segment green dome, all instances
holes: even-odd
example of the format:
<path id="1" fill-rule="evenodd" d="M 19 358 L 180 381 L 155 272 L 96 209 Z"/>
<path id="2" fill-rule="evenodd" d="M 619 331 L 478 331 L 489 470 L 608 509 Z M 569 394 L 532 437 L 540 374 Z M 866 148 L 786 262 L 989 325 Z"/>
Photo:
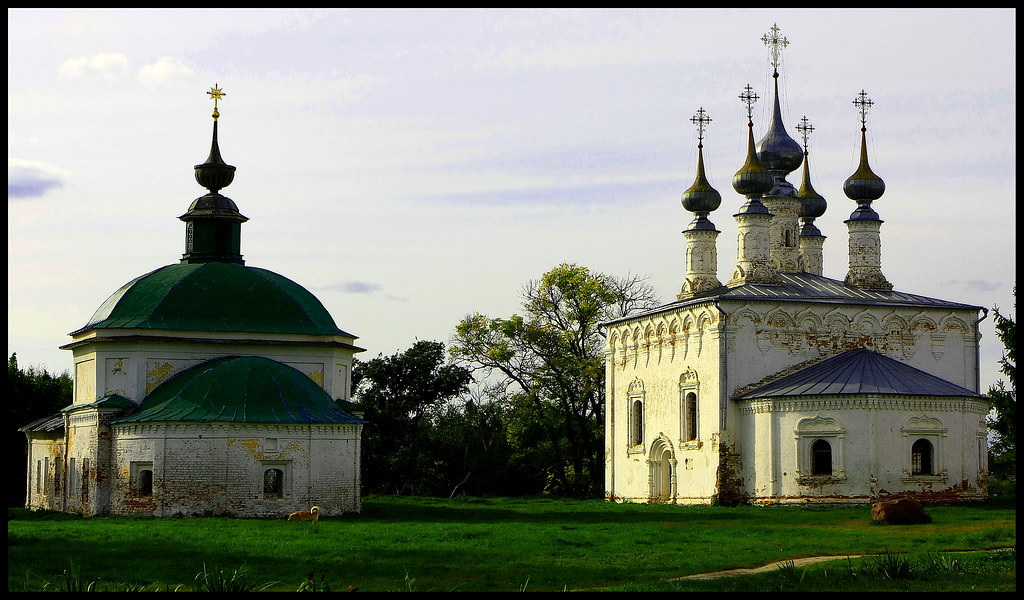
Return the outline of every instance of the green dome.
<path id="1" fill-rule="evenodd" d="M 157 387 L 145 398 L 136 412 L 114 422 L 120 423 L 167 421 L 266 423 L 359 423 L 363 422 L 341 410 L 327 392 L 306 375 L 290 366 L 264 357 L 249 356 L 245 357 L 223 357 L 199 364 L 172 377 Z"/>
<path id="2" fill-rule="evenodd" d="M 317 298 L 297 283 L 268 270 L 231 263 L 211 262 L 196 264 L 176 264 L 163 267 L 141 276 L 126 284 L 104 302 L 80 331 L 96 328 L 132 328 L 222 332 L 276 333 L 353 336 L 339 329 L 331 316 Z"/>

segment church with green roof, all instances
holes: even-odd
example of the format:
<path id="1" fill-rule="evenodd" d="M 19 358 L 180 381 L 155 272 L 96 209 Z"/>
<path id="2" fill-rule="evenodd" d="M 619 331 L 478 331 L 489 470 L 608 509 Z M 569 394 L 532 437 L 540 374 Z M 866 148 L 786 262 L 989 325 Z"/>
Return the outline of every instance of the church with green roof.
<path id="1" fill-rule="evenodd" d="M 74 356 L 74 402 L 57 414 L 24 426 L 29 448 L 26 507 L 92 515 L 127 514 L 156 516 L 218 514 L 252 517 L 280 517 L 318 505 L 321 516 L 360 511 L 361 418 L 351 412 L 350 387 L 356 337 L 340 328 L 320 301 L 303 286 L 275 272 L 245 265 L 240 249 L 241 225 L 248 220 L 233 201 L 219 192 L 233 181 L 235 167 L 225 163 L 219 151 L 217 103 L 225 94 L 215 86 L 209 93 L 215 101 L 212 145 L 208 160 L 195 167 L 195 180 L 209 192 L 194 201 L 181 219 L 186 225 L 185 252 L 179 263 L 160 267 L 127 283 L 111 295 L 63 347 Z"/>

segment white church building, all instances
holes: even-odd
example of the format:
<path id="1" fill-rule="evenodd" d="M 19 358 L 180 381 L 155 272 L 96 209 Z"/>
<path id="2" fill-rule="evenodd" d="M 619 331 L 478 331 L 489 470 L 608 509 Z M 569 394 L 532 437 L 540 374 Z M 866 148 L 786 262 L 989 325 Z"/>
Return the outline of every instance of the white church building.
<path id="1" fill-rule="evenodd" d="M 787 134 L 780 117 L 778 90 L 779 51 L 788 43 L 775 26 L 765 38 L 775 70 L 774 110 L 766 134 L 755 146 L 751 108 L 756 97 L 747 85 L 748 159 L 733 179 L 733 189 L 746 199 L 736 212 L 737 259 L 725 284 L 717 278 L 716 228 L 707 216 L 721 205 L 721 196 L 705 178 L 702 148 L 706 115 L 702 110 L 693 118 L 700 136 L 696 182 L 682 196 L 683 207 L 696 215 L 686 231 L 686 275 L 676 302 L 606 324 L 606 495 L 609 500 L 687 504 L 731 503 L 865 503 L 891 496 L 938 502 L 970 501 L 986 498 L 987 444 L 985 418 L 990 406 L 979 392 L 979 322 L 988 314 L 984 308 L 894 290 L 881 270 L 881 219 L 871 204 L 884 194 L 885 184 L 867 165 L 866 114 L 872 103 L 863 91 L 854 102 L 861 116 L 861 166 L 845 182 L 844 191 L 857 205 L 848 219 L 849 270 L 841 280 L 822 275 L 823 237 L 813 222 L 824 214 L 827 202 L 813 190 L 807 168 L 806 121 L 797 127 L 805 135 L 803 148 Z M 803 182 L 798 191 L 785 178 L 803 163 Z"/>
<path id="2" fill-rule="evenodd" d="M 347 412 L 356 337 L 339 328 L 319 300 L 302 286 L 272 271 L 245 265 L 240 252 L 240 225 L 246 221 L 233 201 L 218 192 L 233 180 L 235 168 L 222 161 L 217 138 L 217 102 L 224 94 L 216 86 L 209 94 L 215 99 L 213 137 L 209 159 L 195 168 L 195 179 L 210 192 L 195 200 L 180 219 L 186 223 L 185 253 L 180 261 L 140 276 L 115 291 L 63 348 L 74 353 L 74 402 L 57 414 L 22 427 L 28 442 L 26 507 L 86 514 L 283 516 L 318 505 L 323 515 L 360 510 L 361 419 Z"/>

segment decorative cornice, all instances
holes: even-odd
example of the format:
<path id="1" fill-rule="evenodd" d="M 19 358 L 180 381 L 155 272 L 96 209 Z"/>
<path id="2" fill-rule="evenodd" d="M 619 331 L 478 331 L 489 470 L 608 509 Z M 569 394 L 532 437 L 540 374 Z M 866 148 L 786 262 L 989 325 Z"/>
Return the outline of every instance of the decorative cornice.
<path id="1" fill-rule="evenodd" d="M 868 396 L 856 395 L 854 396 L 818 396 L 790 399 L 777 398 L 738 400 L 740 411 L 744 415 L 769 413 L 808 412 L 827 410 L 861 410 L 870 411 L 885 410 L 976 413 L 980 415 L 989 413 L 989 404 L 982 399 L 954 398 L 935 396 L 910 396 L 900 395 Z"/>

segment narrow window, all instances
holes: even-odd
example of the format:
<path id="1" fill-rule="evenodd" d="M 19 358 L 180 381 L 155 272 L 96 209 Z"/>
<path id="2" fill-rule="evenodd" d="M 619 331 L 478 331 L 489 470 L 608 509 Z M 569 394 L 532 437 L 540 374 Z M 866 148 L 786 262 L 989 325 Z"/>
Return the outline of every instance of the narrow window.
<path id="1" fill-rule="evenodd" d="M 279 469 L 273 468 L 265 470 L 263 481 L 263 492 L 265 497 L 275 497 L 279 498 L 283 496 L 283 471 Z"/>
<path id="2" fill-rule="evenodd" d="M 138 474 L 138 495 L 143 496 L 152 496 L 153 492 L 153 472 L 149 469 L 141 469 Z"/>
<path id="3" fill-rule="evenodd" d="M 686 414 L 686 418 L 685 441 L 693 441 L 697 439 L 697 398 L 695 393 L 689 392 L 686 396 L 685 406 Z"/>
<path id="4" fill-rule="evenodd" d="M 820 439 L 813 443 L 811 447 L 812 469 L 812 475 L 832 475 L 832 450 L 830 445 L 826 440 Z"/>
<path id="5" fill-rule="evenodd" d="M 933 475 L 933 451 L 932 444 L 926 439 L 921 438 L 912 445 L 912 475 Z"/>
<path id="6" fill-rule="evenodd" d="M 89 459 L 85 457 L 82 461 L 82 484 L 81 493 L 83 506 L 87 503 L 88 499 L 89 479 Z"/>
<path id="7" fill-rule="evenodd" d="M 37 460 L 36 481 L 36 493 L 42 493 L 42 460 Z"/>
<path id="8" fill-rule="evenodd" d="M 635 446 L 642 444 L 643 440 L 643 404 L 641 400 L 637 399 L 632 403 L 631 420 L 631 430 L 630 445 Z"/>

